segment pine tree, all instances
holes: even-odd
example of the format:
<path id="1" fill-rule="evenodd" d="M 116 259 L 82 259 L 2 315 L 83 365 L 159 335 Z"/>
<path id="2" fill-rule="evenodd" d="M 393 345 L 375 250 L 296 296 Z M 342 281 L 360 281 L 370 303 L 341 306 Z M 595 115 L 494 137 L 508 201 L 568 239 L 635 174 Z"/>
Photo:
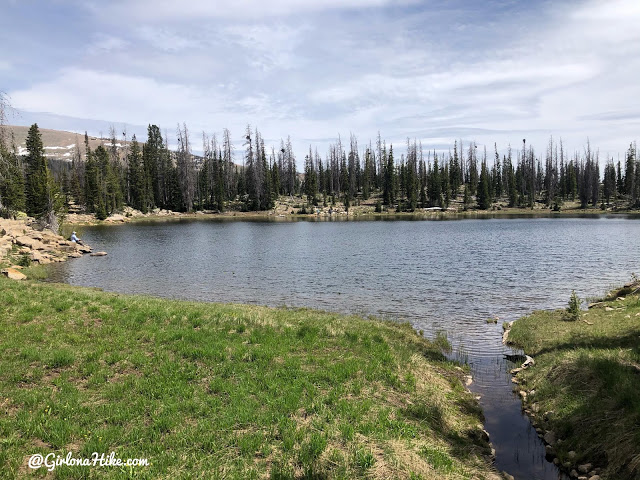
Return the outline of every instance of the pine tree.
<path id="1" fill-rule="evenodd" d="M 33 124 L 30 128 L 26 140 L 27 155 L 25 160 L 26 166 L 26 177 L 25 181 L 26 201 L 26 210 L 28 215 L 39 218 L 47 213 L 48 203 L 48 186 L 47 182 L 48 170 L 44 153 L 44 149 L 40 133 L 37 124 Z"/>
<path id="2" fill-rule="evenodd" d="M 2 135 L 0 135 L 0 215 L 4 214 L 11 215 L 19 211 L 24 211 L 25 207 L 25 182 L 23 174 L 22 164 L 19 158 L 15 153 L 15 149 L 9 150 Z"/>
<path id="3" fill-rule="evenodd" d="M 142 155 L 140 150 L 140 146 L 135 135 L 133 135 L 128 156 L 128 170 L 129 196 L 132 207 L 141 211 L 146 210 L 144 199 L 145 186 L 144 171 L 142 163 Z"/>
<path id="4" fill-rule="evenodd" d="M 478 208 L 483 210 L 487 210 L 491 205 L 490 189 L 489 176 L 486 161 L 483 161 L 481 165 L 481 170 L 478 187 L 477 196 L 477 200 Z"/>
<path id="5" fill-rule="evenodd" d="M 436 206 L 442 207 L 443 202 L 442 195 L 442 183 L 440 177 L 440 172 L 437 153 L 435 154 L 433 168 L 430 173 L 428 183 L 429 199 L 431 207 Z"/>
<path id="6" fill-rule="evenodd" d="M 384 192 L 383 196 L 385 205 L 391 206 L 395 203 L 396 179 L 395 164 L 393 154 L 393 147 L 391 144 L 388 156 L 383 149 L 383 155 L 386 159 L 385 168 Z"/>
<path id="7" fill-rule="evenodd" d="M 318 190 L 317 183 L 317 175 L 314 167 L 314 163 L 312 154 L 311 145 L 309 148 L 309 154 L 305 158 L 305 193 L 307 197 L 307 201 L 308 205 L 317 204 L 317 196 Z"/>
<path id="8" fill-rule="evenodd" d="M 463 200 L 463 208 L 465 211 L 468 210 L 472 201 L 469 187 L 466 183 L 464 187 Z"/>
<path id="9" fill-rule="evenodd" d="M 631 206 L 634 203 L 632 198 L 634 193 L 635 188 L 635 158 L 636 154 L 635 149 L 633 144 L 630 144 L 626 157 L 624 181 L 624 192 L 629 198 L 629 202 Z"/>

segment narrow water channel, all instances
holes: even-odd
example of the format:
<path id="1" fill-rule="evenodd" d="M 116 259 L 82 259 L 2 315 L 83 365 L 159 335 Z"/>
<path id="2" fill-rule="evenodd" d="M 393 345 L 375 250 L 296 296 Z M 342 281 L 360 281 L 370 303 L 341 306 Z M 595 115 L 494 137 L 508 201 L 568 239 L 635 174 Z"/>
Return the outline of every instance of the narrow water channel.
<path id="1" fill-rule="evenodd" d="M 109 252 L 107 257 L 84 257 L 58 265 L 51 280 L 121 292 L 192 300 L 298 306 L 408 321 L 428 336 L 444 330 L 461 357 L 471 365 L 474 381 L 470 388 L 479 395 L 489 433 L 496 452 L 496 466 L 520 480 L 555 480 L 561 477 L 555 467 L 544 459 L 545 448 L 521 410 L 520 401 L 512 392 L 509 364 L 502 357 L 511 350 L 501 344 L 501 322 L 513 320 L 536 309 L 564 307 L 573 288 L 582 298 L 599 295 L 612 286 L 628 280 L 632 272 L 640 272 L 640 220 L 622 217 L 578 218 L 559 218 L 438 221 L 284 222 L 185 221 L 84 228 L 78 232 L 92 247 Z M 498 325 L 487 324 L 487 318 L 499 316 Z"/>

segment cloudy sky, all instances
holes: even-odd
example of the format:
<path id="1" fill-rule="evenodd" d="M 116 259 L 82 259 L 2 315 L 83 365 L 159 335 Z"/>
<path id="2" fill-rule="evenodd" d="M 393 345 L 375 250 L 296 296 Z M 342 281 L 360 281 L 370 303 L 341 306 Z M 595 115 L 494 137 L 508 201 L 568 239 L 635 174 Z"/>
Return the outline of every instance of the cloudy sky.
<path id="1" fill-rule="evenodd" d="M 144 138 L 147 124 L 156 123 L 172 137 L 178 122 L 185 122 L 195 137 L 229 128 L 240 149 L 246 124 L 259 128 L 269 145 L 290 134 L 300 161 L 311 143 L 323 156 L 330 141 L 356 133 L 361 146 L 380 133 L 389 142 L 402 145 L 408 137 L 420 140 L 425 148 L 448 149 L 456 138 L 505 149 L 508 143 L 519 146 L 524 137 L 542 153 L 550 135 L 562 139 L 569 150 L 582 150 L 588 138 L 602 155 L 618 156 L 640 133 L 640 4 L 637 0 L 487 1 L 349 0 L 186 0 L 180 5 L 174 0 L 48 0 L 0 0 L 0 91 L 6 92 L 17 114 L 10 120 L 17 125 L 38 122 L 41 127 L 107 134 L 110 123 Z"/>

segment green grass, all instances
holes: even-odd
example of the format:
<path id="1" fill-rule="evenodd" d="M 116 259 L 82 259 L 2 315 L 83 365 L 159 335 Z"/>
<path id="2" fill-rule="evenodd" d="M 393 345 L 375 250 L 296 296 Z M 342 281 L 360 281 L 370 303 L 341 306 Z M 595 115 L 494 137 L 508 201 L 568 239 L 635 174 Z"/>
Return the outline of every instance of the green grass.
<path id="1" fill-rule="evenodd" d="M 562 462 L 568 461 L 567 453 L 573 449 L 578 455 L 577 463 L 588 461 L 605 468 L 602 478 L 625 480 L 640 480 L 640 297 L 632 294 L 618 301 L 615 295 L 581 315 L 578 321 L 568 321 L 564 311 L 537 312 L 514 323 L 509 336 L 509 341 L 519 346 L 535 358 L 536 365 L 517 374 L 526 390 L 535 390 L 535 395 L 527 397 L 530 408 L 535 402 L 538 420 L 547 429 L 554 430 L 563 441 L 557 448 L 558 456 Z M 546 421 L 544 412 L 553 411 Z"/>
<path id="2" fill-rule="evenodd" d="M 481 439 L 480 413 L 473 397 L 461 386 L 459 369 L 444 360 L 437 347 L 417 334 L 410 326 L 314 311 L 183 302 L 106 293 L 94 290 L 33 282 L 14 282 L 0 278 L 0 478 L 22 478 L 33 473 L 25 464 L 32 453 L 70 452 L 79 457 L 114 451 L 119 458 L 148 458 L 152 466 L 131 469 L 79 467 L 57 467 L 53 478 L 380 478 L 471 479 L 494 478 L 487 456 L 490 448 Z M 43 468 L 34 474 L 43 477 L 48 473 Z"/>

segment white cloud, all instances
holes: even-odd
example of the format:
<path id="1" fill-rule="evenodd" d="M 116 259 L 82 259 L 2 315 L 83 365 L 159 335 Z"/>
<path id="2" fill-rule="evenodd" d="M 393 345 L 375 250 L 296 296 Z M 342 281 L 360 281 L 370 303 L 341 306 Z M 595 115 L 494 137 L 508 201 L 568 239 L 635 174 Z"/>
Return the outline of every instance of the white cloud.
<path id="1" fill-rule="evenodd" d="M 167 28 L 152 27 L 147 25 L 143 25 L 137 29 L 137 33 L 138 37 L 153 47 L 168 52 L 176 52 L 201 47 L 201 42 L 189 35 L 183 34 L 179 34 Z"/>
<path id="2" fill-rule="evenodd" d="M 156 21 L 191 19 L 233 18 L 242 20 L 271 18 L 280 16 L 299 15 L 317 11 L 369 8 L 388 6 L 400 6 L 418 3 L 418 0 L 272 0 L 268 1 L 260 0 L 236 0 L 232 2 L 224 0 L 191 0 L 183 2 L 179 6 L 172 0 L 139 0 L 134 3 L 124 0 L 116 0 L 110 3 L 109 10 L 119 18 L 124 15 L 147 22 Z M 84 5 L 90 8 L 97 14 L 102 14 L 104 10 L 102 3 L 90 2 Z"/>
<path id="3" fill-rule="evenodd" d="M 551 133 L 563 137 L 569 150 L 581 147 L 588 137 L 605 151 L 622 150 L 637 135 L 640 111 L 633 103 L 640 95 L 640 28 L 640 2 L 628 0 L 527 4 L 528 14 L 516 17 L 502 9 L 515 5 L 444 7 L 425 2 L 402 9 L 407 2 L 392 0 L 296 0 L 216 2 L 193 1 L 177 8 L 174 2 L 144 0 L 133 3 L 115 0 L 106 19 L 101 6 L 94 39 L 85 56 L 72 65 L 49 67 L 50 78 L 9 92 L 17 108 L 142 125 L 152 122 L 171 129 L 179 121 L 186 121 L 192 131 L 220 131 L 224 126 L 240 137 L 247 122 L 260 128 L 265 138 L 277 140 L 290 134 L 303 153 L 316 137 L 320 153 L 326 152 L 326 139 L 355 132 L 363 145 L 379 131 L 391 142 L 404 144 L 406 136 L 421 138 L 425 147 L 444 144 L 447 136 L 472 140 L 502 147 L 526 138 L 542 149 Z"/>
<path id="4" fill-rule="evenodd" d="M 34 85 L 27 89 L 14 91 L 10 94 L 15 107 L 28 111 L 45 111 L 80 118 L 117 120 L 127 116 L 126 122 L 143 125 L 149 123 L 162 123 L 166 125 L 172 125 L 181 120 L 181 112 L 197 111 L 206 112 L 208 105 L 213 103 L 219 105 L 224 102 L 212 91 L 206 91 L 183 85 L 161 82 L 154 79 L 72 68 L 64 70 L 51 80 Z"/>
<path id="5" fill-rule="evenodd" d="M 110 35 L 102 34 L 98 34 L 93 42 L 89 44 L 88 49 L 89 53 L 101 54 L 121 50 L 128 46 L 128 42 L 120 38 Z"/>

